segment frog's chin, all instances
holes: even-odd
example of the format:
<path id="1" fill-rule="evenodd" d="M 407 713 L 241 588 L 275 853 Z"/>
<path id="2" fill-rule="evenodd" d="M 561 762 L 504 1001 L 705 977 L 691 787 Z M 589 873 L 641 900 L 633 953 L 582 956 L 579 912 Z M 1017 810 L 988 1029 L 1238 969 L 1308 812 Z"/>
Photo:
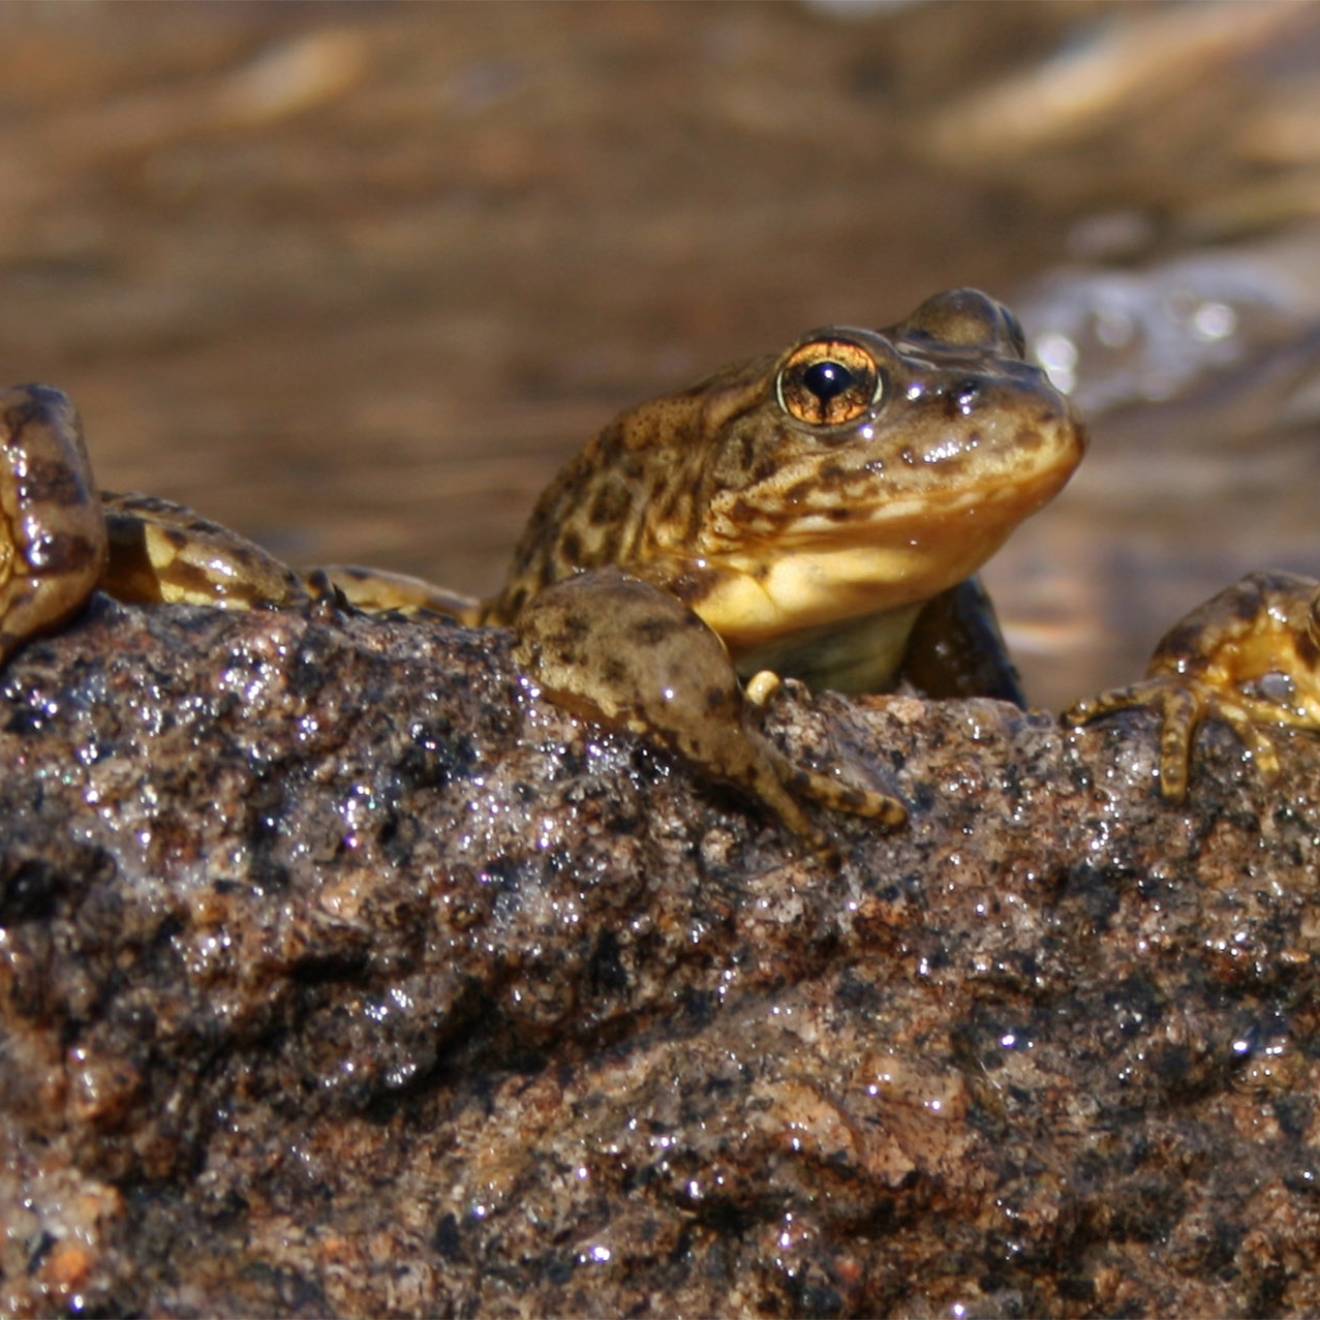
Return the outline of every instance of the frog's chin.
<path id="1" fill-rule="evenodd" d="M 956 554 L 921 545 L 864 543 L 780 553 L 771 562 L 762 564 L 753 572 L 728 571 L 720 572 L 710 592 L 694 607 L 736 653 L 800 632 L 888 610 L 899 610 L 922 603 L 973 574 L 998 547 L 1009 529 L 961 543 Z"/>
<path id="2" fill-rule="evenodd" d="M 960 498 L 945 494 L 936 502 L 927 497 L 911 509 L 894 500 L 853 518 L 845 525 L 819 526 L 809 519 L 777 536 L 771 544 L 752 546 L 707 562 L 715 570 L 711 587 L 694 609 L 723 637 L 734 655 L 776 643 L 795 634 L 888 611 L 904 611 L 917 606 L 973 575 L 998 549 L 1019 522 L 1046 502 L 1066 482 L 1068 471 L 1033 481 L 971 492 Z"/>

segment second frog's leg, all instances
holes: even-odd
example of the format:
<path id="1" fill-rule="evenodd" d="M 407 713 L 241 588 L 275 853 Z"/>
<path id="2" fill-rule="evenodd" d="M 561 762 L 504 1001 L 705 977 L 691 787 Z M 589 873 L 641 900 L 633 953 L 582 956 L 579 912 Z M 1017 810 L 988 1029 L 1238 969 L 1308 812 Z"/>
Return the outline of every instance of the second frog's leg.
<path id="1" fill-rule="evenodd" d="M 50 387 L 29 384 L 0 392 L 0 662 L 8 658 L 27 638 L 55 627 L 80 609 L 99 581 L 107 551 L 107 536 L 100 500 L 96 492 L 76 410 L 66 395 Z"/>
<path id="2" fill-rule="evenodd" d="M 1186 796 L 1192 742 L 1199 725 L 1206 719 L 1220 719 L 1231 727 L 1249 751 L 1262 774 L 1273 775 L 1279 769 L 1274 745 L 1260 725 L 1320 730 L 1320 584 L 1299 574 L 1253 573 L 1188 614 L 1159 642 L 1143 680 L 1076 703 L 1062 714 L 1065 721 L 1078 726 L 1122 709 L 1150 707 L 1161 716 L 1160 783 L 1162 796 L 1177 803 Z"/>
<path id="3" fill-rule="evenodd" d="M 475 598 L 446 590 L 412 575 L 351 565 L 325 565 L 308 574 L 307 582 L 312 593 L 319 598 L 337 592 L 356 608 L 371 612 L 398 612 L 406 615 L 439 614 L 473 626 L 479 622 L 481 602 Z"/>
<path id="4" fill-rule="evenodd" d="M 896 799 L 793 765 L 757 728 L 755 711 L 746 703 L 723 643 L 695 614 L 671 595 L 612 568 L 571 577 L 540 593 L 520 613 L 515 658 L 552 700 L 583 717 L 654 738 L 715 778 L 734 783 L 770 807 L 792 829 L 826 852 L 829 847 L 800 804 L 799 798 L 875 819 L 887 827 L 903 823 L 906 812 Z"/>
<path id="5" fill-rule="evenodd" d="M 128 603 L 198 604 L 235 609 L 291 606 L 307 599 L 307 592 L 300 576 L 250 540 L 181 506 L 155 497 L 106 493 L 102 496 L 110 550 L 100 585 L 115 598 Z"/>

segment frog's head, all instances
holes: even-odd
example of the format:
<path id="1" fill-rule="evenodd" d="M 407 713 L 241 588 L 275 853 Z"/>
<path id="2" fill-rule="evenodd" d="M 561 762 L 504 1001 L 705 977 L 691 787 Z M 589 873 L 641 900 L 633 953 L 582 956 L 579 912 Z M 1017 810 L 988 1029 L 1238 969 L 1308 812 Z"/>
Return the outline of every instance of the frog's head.
<path id="1" fill-rule="evenodd" d="M 708 439 L 704 511 L 697 540 L 700 556 L 725 578 L 743 577 L 746 590 L 726 590 L 727 618 L 712 599 L 713 625 L 728 637 L 809 625 L 925 600 L 974 573 L 1018 523 L 1059 492 L 1083 455 L 1084 433 L 1064 396 L 1025 358 L 1022 331 L 1010 311 L 980 291 L 962 289 L 937 295 L 889 330 L 831 327 L 808 334 L 767 366 L 764 360 L 727 376 L 706 397 L 702 428 Z M 759 619 L 739 622 L 744 607 Z"/>

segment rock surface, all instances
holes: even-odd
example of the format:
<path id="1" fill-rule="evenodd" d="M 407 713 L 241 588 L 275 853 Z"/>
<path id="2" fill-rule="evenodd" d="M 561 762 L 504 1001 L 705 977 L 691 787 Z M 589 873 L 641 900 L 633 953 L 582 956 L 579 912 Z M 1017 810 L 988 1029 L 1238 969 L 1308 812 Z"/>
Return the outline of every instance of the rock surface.
<path id="1" fill-rule="evenodd" d="M 783 702 L 778 736 L 800 756 L 861 766 L 911 803 L 910 827 L 888 836 L 839 820 L 840 870 L 825 869 L 750 807 L 627 737 L 586 729 L 521 685 L 501 634 L 339 615 L 126 610 L 99 597 L 75 628 L 20 655 L 0 677 L 0 1051 L 0 1311 L 190 1314 L 1313 1314 L 1320 1310 L 1320 1038 L 1316 994 L 1320 858 L 1320 759 L 1315 738 L 1279 736 L 1284 775 L 1265 786 L 1224 729 L 1202 733 L 1188 807 L 1167 808 L 1152 790 L 1153 723 L 1135 714 L 1078 734 L 996 703 L 820 699 Z"/>

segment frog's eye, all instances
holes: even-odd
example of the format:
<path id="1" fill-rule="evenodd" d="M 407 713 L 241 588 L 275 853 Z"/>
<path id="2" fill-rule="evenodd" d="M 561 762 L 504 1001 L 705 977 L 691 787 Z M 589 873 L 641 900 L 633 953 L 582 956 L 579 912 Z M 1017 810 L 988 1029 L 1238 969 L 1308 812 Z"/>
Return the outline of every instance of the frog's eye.
<path id="1" fill-rule="evenodd" d="M 860 346 L 848 340 L 820 339 L 801 346 L 792 353 L 780 371 L 777 383 L 778 400 L 782 408 L 797 420 L 813 426 L 832 427 L 848 423 L 870 412 L 879 400 L 883 391 L 883 380 L 876 360 Z"/>

